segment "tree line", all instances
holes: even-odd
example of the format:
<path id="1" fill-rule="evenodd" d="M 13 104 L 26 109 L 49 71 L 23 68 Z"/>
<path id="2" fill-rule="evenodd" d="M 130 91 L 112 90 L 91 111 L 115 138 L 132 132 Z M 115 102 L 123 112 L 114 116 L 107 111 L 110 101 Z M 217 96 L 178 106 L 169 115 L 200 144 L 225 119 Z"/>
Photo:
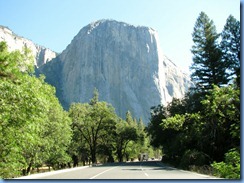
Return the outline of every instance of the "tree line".
<path id="1" fill-rule="evenodd" d="M 126 119 L 124 120 L 117 116 L 113 106 L 103 101 L 99 101 L 99 93 L 95 88 L 93 97 L 89 103 L 72 103 L 68 111 L 64 110 L 55 94 L 55 88 L 45 82 L 45 77 L 42 75 L 36 77 L 34 71 L 34 60 L 29 50 L 24 47 L 22 51 L 8 51 L 6 42 L 0 42 L 0 143 L 0 178 L 11 178 L 29 174 L 34 169 L 44 166 L 55 169 L 98 163 L 121 161 L 137 159 L 139 154 L 145 152 L 149 153 L 153 155 L 153 151 L 142 120 L 134 119 L 129 111 L 126 114 Z"/>
<path id="2" fill-rule="evenodd" d="M 152 107 L 150 123 L 147 128 L 151 138 L 151 142 L 154 147 L 161 147 L 164 155 L 162 161 L 169 162 L 176 166 L 187 169 L 199 169 L 203 168 L 213 170 L 214 175 L 227 178 L 240 178 L 240 60 L 240 23 L 231 14 L 227 19 L 223 31 L 218 35 L 213 21 L 203 12 L 201 12 L 195 23 L 192 35 L 194 45 L 192 46 L 193 62 L 191 66 L 191 78 L 195 85 L 190 89 L 183 99 L 174 99 L 166 106 L 160 105 Z"/>
<path id="3" fill-rule="evenodd" d="M 71 123 L 71 119 L 68 117 L 68 113 L 64 111 L 58 100 L 55 96 L 55 88 L 44 82 L 44 75 L 37 79 L 34 74 L 34 60 L 29 50 L 25 48 L 21 51 L 8 52 L 6 42 L 1 42 L 0 47 L 0 124 L 0 178 L 11 178 L 22 174 L 25 175 L 29 173 L 33 167 L 41 166 L 43 162 L 47 162 L 51 164 L 58 162 L 65 162 L 70 160 L 70 159 L 67 153 L 67 144 L 71 142 L 72 131 L 70 127 Z"/>
<path id="4" fill-rule="evenodd" d="M 96 163 L 101 162 L 119 162 L 136 159 L 140 153 L 147 152 L 151 157 L 155 156 L 155 149 L 161 148 L 163 154 L 162 161 L 188 169 L 193 169 L 197 167 L 212 167 L 216 175 L 228 178 L 240 178 L 240 23 L 233 16 L 229 16 L 221 34 L 217 33 L 213 21 L 202 11 L 196 21 L 192 35 L 194 44 L 192 47 L 193 61 L 191 68 L 192 73 L 191 78 L 194 83 L 194 87 L 190 89 L 183 99 L 174 99 L 166 106 L 160 105 L 152 107 L 150 122 L 146 128 L 141 119 L 134 119 L 129 110 L 126 115 L 126 119 L 122 119 L 116 115 L 114 107 L 103 101 L 99 101 L 99 91 L 94 90 L 93 98 L 87 103 L 72 103 L 68 111 L 64 110 L 57 98 L 55 88 L 46 83 L 43 75 L 36 77 L 34 73 L 34 60 L 27 48 L 20 51 L 9 52 L 5 42 L 0 42 L 0 157 L 0 178 L 10 178 L 29 174 L 33 168 L 39 168 L 46 165 L 55 169 Z"/>
<path id="5" fill-rule="evenodd" d="M 125 160 L 137 159 L 139 154 L 143 152 L 147 152 L 151 151 L 152 155 L 152 149 L 149 143 L 149 137 L 147 136 L 143 122 L 140 118 L 138 122 L 135 118 L 134 120 L 129 110 L 126 114 L 126 119 L 124 120 L 117 116 L 113 107 L 109 104 L 103 101 L 99 101 L 98 98 L 99 94 L 97 90 L 94 90 L 94 94 L 92 98 L 89 103 L 73 103 L 70 107 L 69 111 L 69 115 L 72 120 L 71 129 L 72 127 L 73 135 L 70 151 L 70 153 L 74 159 L 78 160 L 78 156 L 81 155 L 80 157 L 84 165 L 86 161 L 91 161 L 91 163 L 96 163 L 98 158 L 104 162 L 114 162 L 116 161 L 121 162 Z"/>

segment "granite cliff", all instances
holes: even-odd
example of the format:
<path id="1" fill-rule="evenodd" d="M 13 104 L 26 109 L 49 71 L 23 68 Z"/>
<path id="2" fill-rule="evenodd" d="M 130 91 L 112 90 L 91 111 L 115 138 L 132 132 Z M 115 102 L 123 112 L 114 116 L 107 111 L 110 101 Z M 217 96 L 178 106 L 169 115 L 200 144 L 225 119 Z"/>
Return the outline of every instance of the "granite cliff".
<path id="1" fill-rule="evenodd" d="M 172 62 L 168 58 L 162 54 L 159 44 L 157 32 L 151 28 L 142 26 L 135 26 L 112 20 L 101 20 L 92 23 L 82 28 L 63 52 L 53 61 L 44 65 L 41 69 L 51 84 L 56 84 L 59 97 L 66 108 L 73 102 L 88 102 L 92 97 L 94 88 L 98 89 L 100 96 L 100 100 L 106 101 L 112 104 L 115 108 L 118 115 L 124 117 L 128 110 L 137 118 L 141 117 L 146 124 L 149 120 L 150 114 L 150 107 L 157 105 L 160 103 L 165 104 L 171 101 L 173 97 L 182 98 L 190 85 L 190 78 L 185 74 Z M 56 83 L 58 77 L 60 83 Z"/>
<path id="2" fill-rule="evenodd" d="M 141 117 L 145 123 L 148 123 L 150 115 L 150 107 L 160 104 L 165 104 L 171 101 L 173 97 L 182 98 L 191 84 L 189 76 L 181 71 L 175 64 L 162 53 L 159 44 L 157 32 L 152 28 L 141 26 L 135 26 L 113 20 L 99 20 L 84 27 L 80 31 L 62 53 L 57 56 L 53 55 L 49 57 L 38 56 L 41 52 L 33 42 L 32 49 L 37 61 L 38 72 L 45 74 L 48 82 L 56 87 L 57 95 L 64 108 L 68 109 L 69 105 L 73 102 L 89 102 L 93 94 L 94 88 L 98 88 L 100 100 L 107 101 L 113 105 L 118 115 L 124 118 L 127 111 L 130 110 L 134 117 L 139 118 Z M 13 46 L 16 41 L 5 38 L 5 41 L 11 40 L 11 45 Z M 0 32 L 1 40 L 4 37 Z M 21 44 L 17 45 L 25 45 L 25 41 Z M 47 50 L 42 47 L 41 50 Z"/>
<path id="3" fill-rule="evenodd" d="M 57 56 L 57 53 L 49 49 L 42 46 L 38 45 L 34 43 L 30 40 L 17 35 L 13 32 L 9 28 L 4 26 L 0 26 L 0 42 L 3 41 L 7 42 L 9 50 L 11 51 L 18 50 L 22 50 L 24 46 L 30 49 L 35 59 L 35 63 L 36 67 L 40 67 L 42 65 L 51 60 Z"/>

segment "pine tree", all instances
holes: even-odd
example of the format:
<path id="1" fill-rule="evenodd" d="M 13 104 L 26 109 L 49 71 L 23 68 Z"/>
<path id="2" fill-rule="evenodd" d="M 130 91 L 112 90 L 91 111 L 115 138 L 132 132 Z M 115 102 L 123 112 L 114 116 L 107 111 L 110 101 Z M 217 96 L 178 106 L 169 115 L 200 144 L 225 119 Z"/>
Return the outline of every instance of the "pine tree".
<path id="1" fill-rule="evenodd" d="M 240 53 L 241 49 L 240 36 L 240 22 L 235 19 L 232 15 L 230 15 L 227 20 L 221 35 L 222 39 L 221 43 L 220 43 L 223 55 L 223 61 L 225 62 L 228 69 L 229 78 L 231 79 L 235 77 L 240 81 Z"/>
<path id="2" fill-rule="evenodd" d="M 212 85 L 214 84 L 218 86 L 222 86 L 228 82 L 225 71 L 225 66 L 222 61 L 222 53 L 219 47 L 218 42 L 219 34 L 217 34 L 215 25 L 213 21 L 209 19 L 209 17 L 203 12 L 201 12 L 195 24 L 194 30 L 192 34 L 194 44 L 192 47 L 193 59 L 193 63 L 191 67 L 192 73 L 191 77 L 194 82 L 196 82 L 196 86 L 200 91 L 204 92 L 208 92 L 213 87 Z"/>
<path id="3" fill-rule="evenodd" d="M 126 114 L 126 122 L 131 126 L 135 126 L 135 123 L 133 119 L 130 111 L 127 111 Z"/>
<path id="4" fill-rule="evenodd" d="M 90 105 L 95 105 L 99 100 L 99 93 L 97 88 L 94 88 L 93 95 L 93 97 L 90 101 Z"/>

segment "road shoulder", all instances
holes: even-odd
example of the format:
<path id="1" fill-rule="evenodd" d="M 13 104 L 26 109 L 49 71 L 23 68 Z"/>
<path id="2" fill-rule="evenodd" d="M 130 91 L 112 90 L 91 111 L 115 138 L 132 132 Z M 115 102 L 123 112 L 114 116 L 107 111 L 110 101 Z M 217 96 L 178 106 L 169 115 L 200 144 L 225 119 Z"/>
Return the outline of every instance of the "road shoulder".
<path id="1" fill-rule="evenodd" d="M 46 176 L 58 174 L 66 172 L 68 172 L 76 170 L 79 170 L 90 167 L 88 166 L 81 166 L 83 167 L 78 167 L 65 169 L 53 171 L 49 172 L 41 173 L 32 174 L 27 176 L 24 176 L 16 178 L 14 179 L 39 179 Z"/>

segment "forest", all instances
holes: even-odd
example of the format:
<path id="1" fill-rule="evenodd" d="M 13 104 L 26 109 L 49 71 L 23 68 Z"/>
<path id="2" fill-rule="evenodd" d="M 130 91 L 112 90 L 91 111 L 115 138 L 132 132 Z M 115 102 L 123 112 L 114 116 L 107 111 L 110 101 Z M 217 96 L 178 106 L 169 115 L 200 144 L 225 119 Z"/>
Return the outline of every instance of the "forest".
<path id="1" fill-rule="evenodd" d="M 240 22 L 230 15 L 227 19 L 222 33 L 217 33 L 214 23 L 205 13 L 201 11 L 194 26 L 192 36 L 194 44 L 191 50 L 193 57 L 193 63 L 191 67 L 191 78 L 194 83 L 183 99 L 174 98 L 169 104 L 165 105 L 152 106 L 150 122 L 146 127 L 141 119 L 135 119 L 129 110 L 126 114 L 126 119 L 122 119 L 116 115 L 114 107 L 103 101 L 99 101 L 99 91 L 95 89 L 92 97 L 88 103 L 72 103 L 68 111 L 64 110 L 56 96 L 56 92 L 54 87 L 46 83 L 44 75 L 36 76 L 34 70 L 34 59 L 27 47 L 19 51 L 9 52 L 5 42 L 0 42 L 0 172 L 0 178 L 11 178 L 31 174 L 34 170 L 38 172 L 41 167 L 46 166 L 53 170 L 99 163 L 131 161 L 138 159 L 139 154 L 146 152 L 152 157 L 160 157 L 162 162 L 167 163 L 173 166 L 195 171 L 202 170 L 209 170 L 216 176 L 225 178 L 240 179 L 240 89 L 241 85 L 240 66 L 241 57 L 240 48 Z"/>
<path id="2" fill-rule="evenodd" d="M 93 97 L 89 103 L 73 103 L 70 107 L 68 111 L 65 111 L 55 95 L 55 88 L 45 82 L 45 77 L 42 75 L 37 78 L 34 73 L 33 60 L 29 50 L 25 48 L 21 51 L 8 52 L 6 42 L 0 42 L 0 75 L 1 79 L 0 86 L 0 120 L 1 124 L 0 131 L 0 178 L 12 178 L 32 173 L 37 168 L 37 172 L 45 165 L 51 170 L 101 163 L 130 160 L 137 159 L 140 153 L 147 152 L 152 157 L 156 151 L 150 145 L 149 136 L 147 135 L 143 121 L 134 119 L 129 111 L 126 114 L 125 121 L 117 116 L 113 107 L 109 104 L 103 101 L 99 101 L 99 93 L 95 88 Z"/>
<path id="3" fill-rule="evenodd" d="M 214 22 L 202 11 L 196 21 L 192 35 L 194 44 L 191 51 L 193 55 L 193 63 L 191 67 L 191 78 L 195 85 L 190 89 L 183 99 L 178 99 L 174 98 L 167 106 L 160 105 L 152 107 L 151 120 L 147 128 L 151 138 L 151 143 L 154 147 L 158 147 L 162 148 L 163 154 L 162 162 L 167 162 L 181 168 L 193 170 L 199 170 L 207 172 L 213 172 L 214 175 L 225 178 L 240 179 L 240 80 L 240 22 L 230 15 L 227 20 L 223 30 L 220 34 L 216 32 Z"/>

